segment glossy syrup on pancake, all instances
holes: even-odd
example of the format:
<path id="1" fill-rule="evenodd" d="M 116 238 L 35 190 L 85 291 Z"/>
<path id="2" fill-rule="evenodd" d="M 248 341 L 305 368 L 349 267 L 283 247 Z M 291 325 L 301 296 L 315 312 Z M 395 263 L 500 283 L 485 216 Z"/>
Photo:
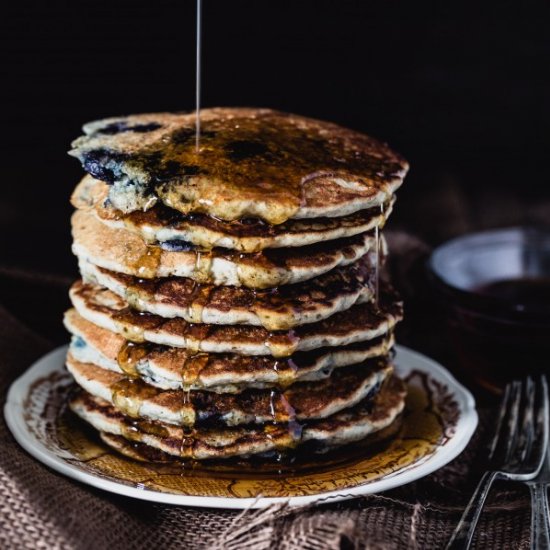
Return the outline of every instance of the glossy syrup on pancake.
<path id="1" fill-rule="evenodd" d="M 183 131 L 169 137 L 162 152 L 166 162 L 182 167 L 184 177 L 192 178 L 201 192 L 194 193 L 184 188 L 193 186 L 186 183 L 181 185 L 161 184 L 157 189 L 167 205 L 182 211 L 201 211 L 200 201 L 210 201 L 218 205 L 215 213 L 223 219 L 234 217 L 223 210 L 223 199 L 234 194 L 251 201 L 268 201 L 265 217 L 269 223 L 282 223 L 291 217 L 302 204 L 302 187 L 304 183 L 323 174 L 363 174 L 365 180 L 370 177 L 376 180 L 380 168 L 369 154 L 367 163 L 362 149 L 340 139 L 337 135 L 331 139 L 326 139 L 318 129 L 302 125 L 291 117 L 264 115 L 243 117 L 223 118 L 203 123 L 201 145 L 197 153 L 192 139 Z M 206 190 L 206 179 L 210 183 Z"/>
<path id="2" fill-rule="evenodd" d="M 139 374 L 136 367 L 139 362 L 151 352 L 153 347 L 151 344 L 147 343 L 138 344 L 128 340 L 123 345 L 120 349 L 117 355 L 117 364 L 124 373 L 131 378 L 139 378 Z"/>
<path id="3" fill-rule="evenodd" d="M 139 257 L 135 263 L 136 270 L 138 277 L 147 278 L 152 278 L 156 276 L 157 270 L 160 263 L 160 259 L 162 251 L 160 247 L 152 246 L 147 246 L 146 251 Z"/>
<path id="4" fill-rule="evenodd" d="M 294 376 L 287 377 L 282 379 L 283 385 L 279 388 L 270 390 L 269 397 L 269 407 L 273 430 L 280 430 L 281 426 L 286 427 L 290 440 L 298 442 L 301 436 L 302 425 L 297 421 L 295 408 L 289 402 L 284 392 L 285 387 L 293 382 Z M 201 371 L 207 367 L 212 358 L 210 354 L 192 351 L 185 360 L 182 369 L 182 413 L 190 405 L 195 407 L 191 386 L 196 383 Z M 196 466 L 194 459 L 193 450 L 195 443 L 195 427 L 187 426 L 184 421 L 180 450 L 181 457 L 190 456 L 193 463 L 193 470 Z M 270 463 L 281 463 L 285 455 L 279 450 L 275 450 L 270 458 Z M 295 367 L 287 370 L 295 373 L 296 367 L 290 359 L 285 362 Z M 263 423 L 264 432 L 269 435 L 269 424 Z M 273 368 L 277 369 L 278 362 L 276 360 Z M 283 473 L 282 469 L 278 469 L 279 473 Z M 291 447 L 287 446 L 286 452 Z M 134 449 L 138 448 L 134 444 Z"/>

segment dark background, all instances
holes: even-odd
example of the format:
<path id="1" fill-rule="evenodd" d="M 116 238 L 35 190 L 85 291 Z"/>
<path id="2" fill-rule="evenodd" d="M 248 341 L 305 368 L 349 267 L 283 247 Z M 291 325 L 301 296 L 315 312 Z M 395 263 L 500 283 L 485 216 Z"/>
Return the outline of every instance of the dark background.
<path id="1" fill-rule="evenodd" d="M 314 0 L 204 0 L 203 105 L 267 106 L 342 123 L 384 139 L 409 160 L 412 167 L 389 226 L 410 231 L 431 245 L 467 230 L 528 222 L 547 223 L 550 211 L 546 164 L 550 142 L 550 4 L 546 2 L 425 2 Z M 48 292 L 36 292 L 42 306 L 63 307 L 67 281 L 76 276 L 76 263 L 70 254 L 68 195 L 83 173 L 77 161 L 65 155 L 71 140 L 79 135 L 82 122 L 101 117 L 156 110 L 190 110 L 194 108 L 195 4 L 193 0 L 76 1 L 16 1 L 1 7 L 0 37 L 2 110 L 1 135 L 2 174 L 0 208 L 0 300 L 16 311 L 24 294 L 20 281 L 49 275 Z"/>

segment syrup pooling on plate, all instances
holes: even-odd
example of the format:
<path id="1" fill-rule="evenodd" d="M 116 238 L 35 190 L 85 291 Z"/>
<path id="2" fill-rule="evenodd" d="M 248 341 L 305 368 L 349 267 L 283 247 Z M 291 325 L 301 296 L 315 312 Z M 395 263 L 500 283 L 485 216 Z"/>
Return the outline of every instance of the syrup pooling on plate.
<path id="1" fill-rule="evenodd" d="M 407 410 L 402 418 L 402 426 L 398 421 L 377 435 L 362 442 L 321 454 L 309 452 L 283 453 L 279 462 L 274 462 L 272 457 L 238 458 L 219 461 L 192 461 L 189 450 L 181 453 L 188 458 L 181 462 L 138 442 L 132 442 L 132 432 L 138 429 L 161 436 L 168 435 L 165 429 L 150 422 L 136 421 L 128 422 L 124 435 L 129 441 L 119 438 L 115 451 L 98 440 L 98 435 L 66 408 L 56 408 L 59 414 L 54 421 L 55 429 L 49 431 L 54 434 L 62 448 L 68 450 L 88 472 L 95 472 L 117 481 L 154 490 L 187 495 L 228 497 L 254 497 L 261 493 L 264 497 L 284 497 L 316 494 L 325 491 L 355 487 L 412 465 L 431 455 L 444 440 L 445 434 L 450 428 L 448 415 L 439 410 L 439 404 L 451 402 L 447 394 L 441 395 L 431 384 L 423 387 L 408 385 Z"/>

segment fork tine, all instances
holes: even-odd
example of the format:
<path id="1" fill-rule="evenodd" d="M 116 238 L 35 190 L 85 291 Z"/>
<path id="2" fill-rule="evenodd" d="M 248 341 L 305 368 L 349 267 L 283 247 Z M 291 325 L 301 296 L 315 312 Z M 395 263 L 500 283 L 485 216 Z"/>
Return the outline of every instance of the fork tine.
<path id="1" fill-rule="evenodd" d="M 535 418 L 535 434 L 532 448 L 530 454 L 527 458 L 528 462 L 540 468 L 548 450 L 550 405 L 547 380 L 543 374 L 538 377 L 539 401 Z"/>
<path id="2" fill-rule="evenodd" d="M 538 421 L 542 424 L 540 424 L 542 433 L 546 432 L 548 436 L 549 415 L 550 405 L 550 399 L 546 375 L 540 375 L 541 395 L 541 405 L 539 408 Z"/>
<path id="3" fill-rule="evenodd" d="M 522 395 L 522 381 L 515 380 L 512 385 L 512 394 L 506 426 L 505 424 L 505 433 L 509 436 L 505 438 L 504 445 L 505 445 L 504 458 L 505 463 L 509 463 L 516 448 L 520 423 L 519 420 L 520 406 Z"/>
<path id="4" fill-rule="evenodd" d="M 488 456 L 489 460 L 493 460 L 498 445 L 503 426 L 506 413 L 508 409 L 508 404 L 510 400 L 512 388 L 512 383 L 508 383 L 505 388 L 505 389 L 499 408 L 496 425 L 494 430 L 492 439 L 489 448 Z"/>
<path id="5" fill-rule="evenodd" d="M 511 450 L 512 458 L 516 464 L 523 463 L 530 454 L 533 441 L 535 437 L 535 388 L 532 376 L 528 376 L 523 385 L 523 399 L 522 397 L 523 412 L 520 416 L 519 431 L 517 439 L 516 448 Z"/>
<path id="6" fill-rule="evenodd" d="M 504 458 L 504 463 L 509 463 L 512 459 L 513 453 L 516 448 L 520 424 L 519 420 L 523 383 L 521 380 L 514 380 L 512 383 L 512 395 L 510 399 L 510 403 L 508 409 L 508 416 L 504 428 L 505 437 L 503 442 L 504 446 L 504 450 L 503 454 Z"/>

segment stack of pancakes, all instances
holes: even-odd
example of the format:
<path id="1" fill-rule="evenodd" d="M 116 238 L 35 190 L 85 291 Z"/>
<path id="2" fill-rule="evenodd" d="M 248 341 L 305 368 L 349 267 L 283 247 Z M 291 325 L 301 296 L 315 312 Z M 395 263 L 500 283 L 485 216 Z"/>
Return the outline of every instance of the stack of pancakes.
<path id="1" fill-rule="evenodd" d="M 402 305 L 388 286 L 379 284 L 379 266 L 387 252 L 380 231 L 393 207 L 394 195 L 409 166 L 383 143 L 332 124 L 262 109 L 208 109 L 201 112 L 202 126 L 200 149 L 196 149 L 194 115 L 171 113 L 137 115 L 88 123 L 71 151 L 88 173 L 73 192 L 73 248 L 83 277 L 69 291 L 73 308 L 66 313 L 65 324 L 73 336 L 66 364 L 80 388 L 71 398 L 70 409 L 100 432 L 105 442 L 125 453 L 154 449 L 178 457 L 201 460 L 256 455 L 269 456 L 293 448 L 324 450 L 356 441 L 395 425 L 404 405 L 404 384 L 392 374 L 393 328 L 402 316 Z"/>

